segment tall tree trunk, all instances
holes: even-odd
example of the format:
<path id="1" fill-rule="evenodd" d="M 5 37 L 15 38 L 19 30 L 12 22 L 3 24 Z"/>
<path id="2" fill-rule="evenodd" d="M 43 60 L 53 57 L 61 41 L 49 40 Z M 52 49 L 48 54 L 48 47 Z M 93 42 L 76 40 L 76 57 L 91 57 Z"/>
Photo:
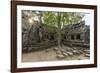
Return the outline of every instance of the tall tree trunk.
<path id="1" fill-rule="evenodd" d="M 57 13 L 58 17 L 58 37 L 57 41 L 58 43 L 58 47 L 61 48 L 61 13 L 59 12 Z"/>
<path id="2" fill-rule="evenodd" d="M 43 38 L 43 36 L 42 33 L 43 35 L 42 30 L 42 26 L 41 28 L 42 24 L 42 13 L 43 12 L 39 11 L 39 42 L 41 42 Z"/>

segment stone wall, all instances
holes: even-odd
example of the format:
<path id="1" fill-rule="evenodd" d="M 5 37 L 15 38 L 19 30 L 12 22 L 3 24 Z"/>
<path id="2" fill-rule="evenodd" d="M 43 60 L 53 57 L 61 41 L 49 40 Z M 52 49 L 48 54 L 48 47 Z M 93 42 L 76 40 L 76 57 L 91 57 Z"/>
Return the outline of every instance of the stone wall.
<path id="1" fill-rule="evenodd" d="M 63 40 L 67 42 L 69 42 L 69 41 L 73 43 L 73 42 L 77 42 L 76 45 L 79 41 L 80 45 L 81 43 L 88 44 L 89 44 L 90 39 L 89 35 L 90 37 L 90 30 L 89 26 L 85 25 L 85 23 L 83 20 L 82 22 L 75 24 L 74 24 L 67 26 L 66 27 L 63 31 L 65 34 L 64 35 L 64 39 Z M 69 44 L 71 44 L 70 42 Z"/>

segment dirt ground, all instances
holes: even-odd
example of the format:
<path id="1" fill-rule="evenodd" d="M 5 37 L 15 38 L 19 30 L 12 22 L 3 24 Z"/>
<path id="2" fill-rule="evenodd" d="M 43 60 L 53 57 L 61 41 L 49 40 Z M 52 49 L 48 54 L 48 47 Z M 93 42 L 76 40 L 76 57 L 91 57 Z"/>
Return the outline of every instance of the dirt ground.
<path id="1" fill-rule="evenodd" d="M 52 48 L 55 48 L 53 47 L 51 48 L 45 49 L 46 50 L 32 52 L 28 53 L 23 53 L 22 56 L 22 62 L 32 62 L 45 61 L 50 61 L 63 60 L 78 60 L 89 59 L 89 57 L 85 57 L 84 54 L 77 55 L 69 56 L 66 57 L 62 59 L 58 59 L 57 56 L 57 54 Z"/>

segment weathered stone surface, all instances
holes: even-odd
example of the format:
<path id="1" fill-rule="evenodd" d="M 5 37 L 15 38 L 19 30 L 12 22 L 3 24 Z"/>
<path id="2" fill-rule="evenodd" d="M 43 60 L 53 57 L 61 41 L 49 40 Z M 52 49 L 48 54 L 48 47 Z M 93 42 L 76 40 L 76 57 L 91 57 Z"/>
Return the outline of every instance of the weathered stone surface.
<path id="1" fill-rule="evenodd" d="M 68 56 L 68 54 L 64 52 L 62 53 L 64 56 Z"/>
<path id="2" fill-rule="evenodd" d="M 66 52 L 66 50 L 65 49 L 61 49 L 61 52 Z"/>
<path id="3" fill-rule="evenodd" d="M 90 57 L 90 54 L 85 54 L 86 57 Z"/>
<path id="4" fill-rule="evenodd" d="M 58 51 L 58 48 L 56 47 L 54 48 L 53 49 L 53 50 Z"/>
<path id="5" fill-rule="evenodd" d="M 89 54 L 90 52 L 90 50 L 84 50 L 85 52 Z"/>
<path id="6" fill-rule="evenodd" d="M 71 56 L 74 54 L 71 52 L 67 52 L 68 55 Z"/>
<path id="7" fill-rule="evenodd" d="M 32 48 L 33 47 L 29 47 L 28 50 L 28 52 L 31 52 Z"/>
<path id="8" fill-rule="evenodd" d="M 79 50 L 80 54 L 83 54 L 83 51 L 81 50 Z"/>
<path id="9" fill-rule="evenodd" d="M 68 47 L 67 46 L 66 51 L 71 51 L 73 49 Z"/>
<path id="10" fill-rule="evenodd" d="M 79 54 L 80 53 L 76 50 L 71 51 L 75 54 Z"/>
<path id="11" fill-rule="evenodd" d="M 77 50 L 78 49 L 74 47 L 73 50 Z"/>
<path id="12" fill-rule="evenodd" d="M 24 51 L 24 46 L 25 48 L 28 43 L 28 31 L 23 31 L 22 34 L 22 46 Z"/>
<path id="13" fill-rule="evenodd" d="M 62 52 L 60 51 L 56 51 L 56 54 L 62 54 Z"/>
<path id="14" fill-rule="evenodd" d="M 59 59 L 63 59 L 65 56 L 61 54 L 58 54 L 56 57 Z"/>

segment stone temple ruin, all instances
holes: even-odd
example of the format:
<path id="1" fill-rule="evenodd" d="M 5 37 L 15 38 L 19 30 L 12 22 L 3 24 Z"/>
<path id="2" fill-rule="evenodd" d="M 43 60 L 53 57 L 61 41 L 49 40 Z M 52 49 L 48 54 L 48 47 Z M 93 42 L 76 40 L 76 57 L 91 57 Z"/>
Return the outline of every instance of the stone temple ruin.
<path id="1" fill-rule="evenodd" d="M 21 47 L 23 47 L 23 51 L 27 49 L 27 50 L 32 47 L 34 47 L 33 51 L 34 50 L 39 50 L 39 48 L 47 48 L 51 46 L 57 45 L 57 30 L 56 32 L 57 28 L 55 27 L 47 26 L 43 24 L 42 23 L 41 27 L 37 21 L 34 23 L 34 26 L 31 26 L 29 31 L 29 28 L 25 28 L 25 25 L 22 29 L 22 38 L 23 38 L 22 42 L 23 46 Z M 89 47 L 90 40 L 89 35 L 90 37 L 90 29 L 88 25 L 85 25 L 85 21 L 81 21 L 80 23 L 64 26 L 66 27 L 61 30 L 63 34 L 62 35 L 61 40 L 63 41 L 61 41 L 64 45 L 73 46 Z M 52 30 L 49 30 L 50 29 Z"/>
<path id="2" fill-rule="evenodd" d="M 64 31 L 63 40 L 66 45 L 74 45 L 81 46 L 85 46 L 89 47 L 90 39 L 90 29 L 89 25 L 85 25 L 85 21 L 82 21 L 79 23 L 66 26 L 63 30 L 62 28 L 63 33 Z"/>

